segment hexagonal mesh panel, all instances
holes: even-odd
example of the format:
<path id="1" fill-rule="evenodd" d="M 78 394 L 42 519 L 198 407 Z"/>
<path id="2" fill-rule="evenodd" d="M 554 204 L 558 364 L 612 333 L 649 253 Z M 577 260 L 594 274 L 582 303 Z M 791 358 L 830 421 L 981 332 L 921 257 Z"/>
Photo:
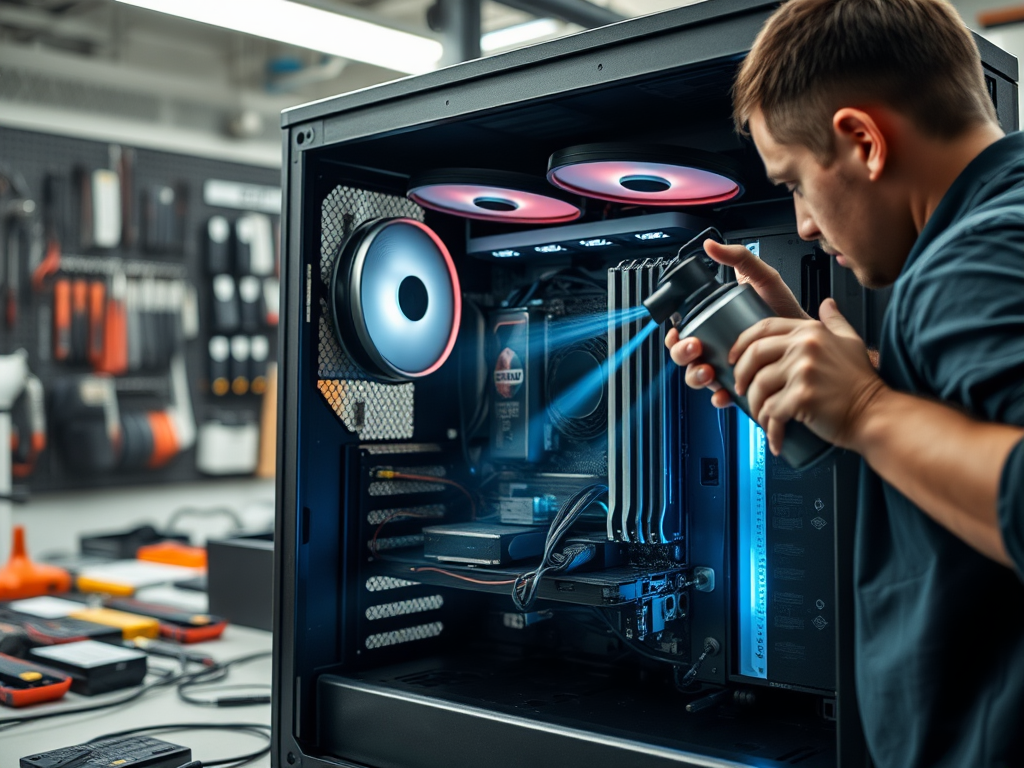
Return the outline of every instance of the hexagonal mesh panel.
<path id="1" fill-rule="evenodd" d="M 365 585 L 366 590 L 370 592 L 386 591 L 405 587 L 416 586 L 421 583 L 389 576 L 371 576 L 366 580 Z"/>
<path id="2" fill-rule="evenodd" d="M 424 536 L 421 534 L 409 534 L 409 535 L 390 537 L 379 537 L 374 541 L 370 541 L 366 542 L 366 547 L 372 554 L 392 549 L 397 549 L 415 546 L 421 546 L 424 542 Z"/>
<path id="3" fill-rule="evenodd" d="M 371 525 L 379 525 L 403 515 L 410 515 L 422 518 L 443 518 L 446 513 L 446 507 L 442 504 L 427 505 L 397 508 L 374 510 L 369 511 L 367 515 L 367 522 Z"/>
<path id="4" fill-rule="evenodd" d="M 436 637 L 443 632 L 443 623 L 438 621 L 426 624 L 368 636 L 365 641 L 365 647 L 370 650 L 379 648 Z"/>
<path id="5" fill-rule="evenodd" d="M 445 491 L 445 485 L 441 483 L 432 483 L 428 481 L 423 481 L 399 479 L 395 480 L 375 480 L 368 485 L 368 493 L 371 497 L 440 492 Z M 424 476 L 443 477 L 447 474 L 444 466 L 401 467 L 381 466 L 377 469 L 395 470 L 406 473 Z"/>
<path id="6" fill-rule="evenodd" d="M 336 414 L 350 431 L 359 435 L 361 440 L 407 439 L 413 435 L 413 384 L 390 385 L 366 380 L 327 380 L 319 379 L 317 384 L 319 391 Z"/>
<path id="7" fill-rule="evenodd" d="M 375 605 L 368 607 L 365 612 L 366 618 L 371 621 L 379 619 L 418 613 L 440 609 L 444 603 L 443 597 L 439 595 L 431 595 L 407 600 Z"/>
<path id="8" fill-rule="evenodd" d="M 320 299 L 318 359 L 318 388 L 344 425 L 363 440 L 408 439 L 413 433 L 414 383 L 388 384 L 373 381 L 347 358 L 333 331 L 327 301 Z M 340 186 L 329 194 L 322 204 L 321 215 L 322 220 L 320 274 L 324 292 L 328 289 L 335 260 L 345 240 L 354 228 L 369 220 L 384 217 L 406 217 L 423 221 L 423 209 L 405 198 Z"/>

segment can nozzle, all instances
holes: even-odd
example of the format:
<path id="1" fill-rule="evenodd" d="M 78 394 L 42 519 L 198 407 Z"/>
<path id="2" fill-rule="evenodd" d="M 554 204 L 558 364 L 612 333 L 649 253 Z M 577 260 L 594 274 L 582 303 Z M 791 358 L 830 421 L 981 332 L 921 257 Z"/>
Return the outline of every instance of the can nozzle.
<path id="1" fill-rule="evenodd" d="M 714 228 L 709 227 L 681 247 L 677 255 L 678 262 L 665 273 L 659 281 L 658 287 L 643 303 L 651 317 L 660 324 L 670 319 L 674 314 L 685 315 L 705 298 L 722 285 L 717 278 L 717 274 L 706 266 L 703 259 L 703 243 L 710 238 L 723 243 L 723 236 Z"/>

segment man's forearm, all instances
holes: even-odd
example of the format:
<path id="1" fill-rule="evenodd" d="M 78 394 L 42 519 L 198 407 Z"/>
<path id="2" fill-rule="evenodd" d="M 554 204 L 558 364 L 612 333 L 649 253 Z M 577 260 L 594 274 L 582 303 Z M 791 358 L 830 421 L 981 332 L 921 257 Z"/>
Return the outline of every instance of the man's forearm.
<path id="1" fill-rule="evenodd" d="M 880 476 L 909 498 L 935 520 L 982 554 L 1005 565 L 1011 566 L 998 523 L 997 504 L 1002 469 L 1011 450 L 1024 434 L 1024 428 L 1000 424 L 978 422 L 945 405 L 883 388 L 864 410 L 849 447 L 857 451 Z"/>

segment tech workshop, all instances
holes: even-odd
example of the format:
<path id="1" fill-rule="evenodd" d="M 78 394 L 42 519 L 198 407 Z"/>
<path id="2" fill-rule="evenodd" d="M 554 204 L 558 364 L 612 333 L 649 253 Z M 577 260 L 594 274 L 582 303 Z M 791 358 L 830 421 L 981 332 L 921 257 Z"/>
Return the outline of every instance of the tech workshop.
<path id="1" fill-rule="evenodd" d="M 1024 4 L 987 0 L 0 0 L 0 446 L 0 768 L 193 768 L 246 765 L 282 768 L 1006 768 L 1024 765 L 1024 172 L 1018 57 L 1024 54 Z"/>

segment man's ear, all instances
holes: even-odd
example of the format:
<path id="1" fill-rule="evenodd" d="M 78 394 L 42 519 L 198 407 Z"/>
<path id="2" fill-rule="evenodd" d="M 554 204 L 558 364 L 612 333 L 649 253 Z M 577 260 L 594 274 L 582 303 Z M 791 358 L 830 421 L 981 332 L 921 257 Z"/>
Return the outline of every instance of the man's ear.
<path id="1" fill-rule="evenodd" d="M 886 135 L 876 117 L 869 112 L 859 109 L 846 107 L 840 109 L 834 114 L 832 122 L 837 148 L 841 152 L 845 149 L 865 168 L 869 180 L 878 181 L 886 165 L 889 145 Z"/>

